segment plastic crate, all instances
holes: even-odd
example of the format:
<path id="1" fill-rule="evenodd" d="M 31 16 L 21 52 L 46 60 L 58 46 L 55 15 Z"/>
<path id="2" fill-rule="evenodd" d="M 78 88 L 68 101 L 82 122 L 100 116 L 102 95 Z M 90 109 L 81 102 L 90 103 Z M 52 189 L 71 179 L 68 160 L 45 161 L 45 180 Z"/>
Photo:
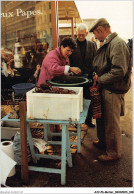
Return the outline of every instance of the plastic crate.
<path id="1" fill-rule="evenodd" d="M 83 110 L 83 87 L 60 87 L 63 88 L 73 90 L 77 93 L 75 94 L 61 94 L 41 93 L 33 93 L 35 90 L 35 88 L 26 93 L 27 103 L 27 118 L 30 119 L 38 119 L 57 120 L 67 120 L 71 119 L 73 121 L 77 120 L 78 122 L 80 118 L 80 112 L 84 111 Z"/>

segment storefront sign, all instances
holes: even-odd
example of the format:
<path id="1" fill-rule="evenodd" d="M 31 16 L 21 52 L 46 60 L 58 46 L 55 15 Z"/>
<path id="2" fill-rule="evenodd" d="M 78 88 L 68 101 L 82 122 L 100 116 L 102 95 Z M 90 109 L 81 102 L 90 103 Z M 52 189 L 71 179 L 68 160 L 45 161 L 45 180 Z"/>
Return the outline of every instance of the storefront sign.
<path id="1" fill-rule="evenodd" d="M 1 13 L 1 17 L 12 17 L 16 16 L 14 17 L 19 16 L 27 16 L 25 17 L 30 18 L 30 16 L 37 15 L 42 15 L 43 13 L 39 10 L 28 11 L 24 11 L 21 9 L 16 9 L 16 13 L 13 12 Z"/>

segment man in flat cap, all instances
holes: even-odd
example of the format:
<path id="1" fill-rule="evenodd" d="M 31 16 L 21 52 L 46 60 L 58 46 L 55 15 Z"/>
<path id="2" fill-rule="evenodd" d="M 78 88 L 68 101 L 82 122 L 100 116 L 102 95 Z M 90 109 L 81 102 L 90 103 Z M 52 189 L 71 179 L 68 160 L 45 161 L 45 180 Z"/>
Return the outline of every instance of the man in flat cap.
<path id="1" fill-rule="evenodd" d="M 99 84 L 101 93 L 102 107 L 102 115 L 101 119 L 97 119 L 97 131 L 98 141 L 93 142 L 95 146 L 101 147 L 105 145 L 106 153 L 102 155 L 98 156 L 98 159 L 102 161 L 111 161 L 120 159 L 122 154 L 121 152 L 122 144 L 120 124 L 120 116 L 124 116 L 124 97 L 125 93 L 129 90 L 131 83 L 131 69 L 132 67 L 131 62 L 131 58 L 129 50 L 127 45 L 124 40 L 119 37 L 116 32 L 112 33 L 111 30 L 110 25 L 105 18 L 100 18 L 90 30 L 94 34 L 95 38 L 104 43 L 97 52 L 93 62 L 93 69 L 95 73 L 94 80 Z"/>

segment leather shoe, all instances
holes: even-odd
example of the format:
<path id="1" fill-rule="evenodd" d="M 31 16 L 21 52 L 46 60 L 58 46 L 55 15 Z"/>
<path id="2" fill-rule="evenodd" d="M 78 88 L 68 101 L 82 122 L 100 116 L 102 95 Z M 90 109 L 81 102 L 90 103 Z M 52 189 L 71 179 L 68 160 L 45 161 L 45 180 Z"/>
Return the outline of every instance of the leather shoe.
<path id="1" fill-rule="evenodd" d="M 119 157 L 113 157 L 106 155 L 100 155 L 99 157 L 98 155 L 98 160 L 105 162 L 113 161 L 118 160 L 122 157 L 117 156 Z"/>
<path id="2" fill-rule="evenodd" d="M 88 124 L 89 127 L 94 128 L 95 126 L 95 124 L 91 122 Z"/>
<path id="3" fill-rule="evenodd" d="M 104 149 L 105 147 L 106 146 L 102 143 L 98 141 L 94 141 L 93 144 L 95 146 L 98 148 Z"/>

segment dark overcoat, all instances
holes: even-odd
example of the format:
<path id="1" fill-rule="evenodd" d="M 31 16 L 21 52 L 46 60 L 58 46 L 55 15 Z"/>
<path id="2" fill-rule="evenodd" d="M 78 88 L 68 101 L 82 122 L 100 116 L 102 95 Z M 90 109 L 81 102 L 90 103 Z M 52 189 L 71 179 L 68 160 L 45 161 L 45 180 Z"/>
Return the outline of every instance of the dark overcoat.
<path id="1" fill-rule="evenodd" d="M 92 76 L 93 70 L 92 66 L 92 62 L 94 58 L 96 51 L 96 47 L 95 43 L 94 43 L 90 41 L 86 40 L 86 46 L 85 59 L 86 60 L 82 61 L 82 57 L 80 51 L 79 44 L 78 46 L 78 41 L 76 38 L 77 47 L 73 52 L 71 56 L 70 57 L 70 66 L 73 67 L 78 67 L 82 70 L 82 74 L 88 74 L 89 78 L 93 77 Z"/>

